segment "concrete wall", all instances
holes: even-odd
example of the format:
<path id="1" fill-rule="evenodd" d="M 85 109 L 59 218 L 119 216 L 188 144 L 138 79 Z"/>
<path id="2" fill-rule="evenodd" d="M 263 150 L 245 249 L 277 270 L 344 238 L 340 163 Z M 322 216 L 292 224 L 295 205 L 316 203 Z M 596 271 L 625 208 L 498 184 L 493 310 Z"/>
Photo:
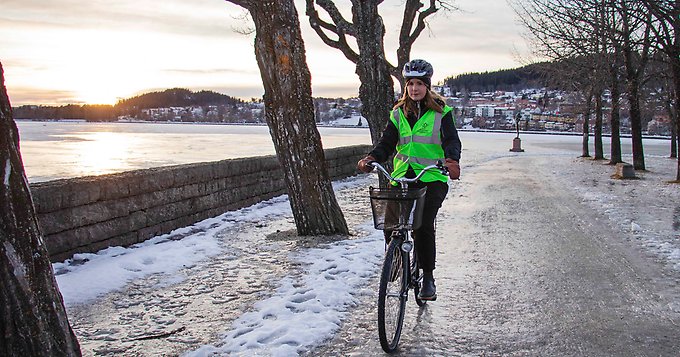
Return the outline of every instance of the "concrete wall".
<path id="1" fill-rule="evenodd" d="M 81 252 L 94 252 L 110 246 L 127 246 L 226 212 L 244 207 L 285 193 L 286 189 L 281 169 L 275 156 L 263 156 L 131 171 L 116 174 L 84 177 L 31 184 L 31 190 L 43 235 L 52 261 L 61 261 Z M 325 150 L 330 177 L 335 180 L 356 174 L 356 162 L 370 150 L 370 146 L 362 145 Z"/>

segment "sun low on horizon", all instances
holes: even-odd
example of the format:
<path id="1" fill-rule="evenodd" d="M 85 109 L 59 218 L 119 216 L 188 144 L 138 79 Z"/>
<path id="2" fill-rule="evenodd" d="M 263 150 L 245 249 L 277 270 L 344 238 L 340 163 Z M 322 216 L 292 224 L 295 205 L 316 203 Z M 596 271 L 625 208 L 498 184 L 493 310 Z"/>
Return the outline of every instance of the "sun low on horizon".
<path id="1" fill-rule="evenodd" d="M 173 0 L 160 3 L 147 0 L 113 3 L 100 0 L 8 0 L 0 13 L 0 46 L 3 50 L 0 59 L 4 68 L 5 82 L 12 105 L 116 104 L 119 100 L 129 98 L 145 93 L 173 88 L 184 88 L 195 91 L 210 90 L 242 99 L 259 98 L 264 93 L 253 47 L 254 34 L 244 35 L 237 30 L 252 27 L 243 9 L 228 2 Z M 503 47 L 516 41 L 497 22 L 491 27 L 478 24 L 489 17 L 487 13 L 474 17 L 454 14 L 435 18 L 430 22 L 432 33 L 422 35 L 413 47 L 413 58 L 427 58 L 435 67 L 434 83 L 454 74 L 516 67 L 510 51 Z M 359 82 L 354 65 L 338 51 L 327 46 L 311 30 L 304 14 L 304 1 L 296 0 L 312 79 L 313 95 L 323 97 L 354 97 L 358 95 Z M 389 20 L 399 16 L 401 0 L 388 0 L 382 5 L 383 17 Z M 385 37 L 386 55 L 394 57 L 398 29 L 393 25 L 388 30 Z M 488 36 L 485 42 L 477 41 L 474 27 L 502 30 L 505 35 Z M 476 4 L 471 0 L 460 0 L 461 3 Z M 507 52 L 501 56 L 492 52 Z"/>

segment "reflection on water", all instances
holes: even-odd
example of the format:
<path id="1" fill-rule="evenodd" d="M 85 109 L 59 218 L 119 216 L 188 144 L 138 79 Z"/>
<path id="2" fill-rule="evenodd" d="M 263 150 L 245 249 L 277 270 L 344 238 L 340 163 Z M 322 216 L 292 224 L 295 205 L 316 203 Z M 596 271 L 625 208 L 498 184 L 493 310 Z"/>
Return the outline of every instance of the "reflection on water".
<path id="1" fill-rule="evenodd" d="M 237 125 L 147 123 L 109 123 L 17 121 L 20 134 L 20 147 L 26 172 L 30 182 L 36 182 L 65 178 L 111 173 L 145 168 L 276 154 L 267 126 Z M 508 151 L 515 133 L 494 133 L 460 132 L 463 147 L 462 160 L 467 163 L 475 163 L 490 150 L 497 151 L 499 155 L 510 155 Z M 528 155 L 544 152 L 577 155 L 581 150 L 581 136 L 540 135 L 523 135 L 522 140 Z M 370 134 L 368 128 L 341 128 L 319 127 L 323 148 L 330 148 L 371 143 Z M 667 141 L 645 141 L 645 155 L 667 155 Z"/>
<path id="2" fill-rule="evenodd" d="M 190 163 L 215 161 L 233 158 L 274 155 L 275 151 L 267 126 L 205 125 L 183 124 L 133 123 L 42 122 L 17 121 L 20 133 L 20 147 L 26 172 L 30 182 L 37 182 L 63 178 L 105 174 L 137 169 Z M 324 148 L 371 143 L 368 129 L 354 128 L 319 128 Z"/>
<path id="3" fill-rule="evenodd" d="M 127 158 L 131 156 L 130 149 L 136 139 L 135 137 L 126 135 L 121 133 L 103 132 L 96 132 L 94 133 L 87 133 L 80 135 L 66 135 L 58 136 L 65 138 L 67 142 L 66 144 L 75 155 L 75 163 L 81 172 L 86 172 L 90 175 L 97 175 L 123 171 L 130 169 L 127 162 Z"/>

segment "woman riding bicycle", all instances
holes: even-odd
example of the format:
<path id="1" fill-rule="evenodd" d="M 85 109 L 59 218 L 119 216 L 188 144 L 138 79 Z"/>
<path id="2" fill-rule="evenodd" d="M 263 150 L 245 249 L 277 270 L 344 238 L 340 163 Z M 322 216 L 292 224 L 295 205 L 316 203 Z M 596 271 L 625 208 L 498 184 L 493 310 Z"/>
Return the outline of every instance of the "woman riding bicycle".
<path id="1" fill-rule="evenodd" d="M 416 59 L 405 64 L 402 72 L 405 82 L 406 91 L 394 106 L 387 124 L 377 145 L 367 156 L 358 162 L 358 169 L 364 172 L 371 172 L 374 167 L 369 164 L 374 161 L 384 162 L 397 150 L 393 161 L 394 169 L 391 175 L 395 178 L 405 177 L 412 178 L 424 167 L 442 160 L 447 168 L 451 179 L 458 179 L 460 175 L 459 161 L 461 150 L 461 143 L 455 125 L 452 108 L 448 107 L 440 96 L 430 90 L 433 71 L 431 64 L 424 60 Z M 421 227 L 413 232 L 415 247 L 419 260 L 420 267 L 423 271 L 423 285 L 419 294 L 421 300 L 436 300 L 436 288 L 433 275 L 436 254 L 435 239 L 435 221 L 437 213 L 448 191 L 447 179 L 445 175 L 433 170 L 423 175 L 420 181 L 409 186 L 413 188 L 427 187 Z"/>

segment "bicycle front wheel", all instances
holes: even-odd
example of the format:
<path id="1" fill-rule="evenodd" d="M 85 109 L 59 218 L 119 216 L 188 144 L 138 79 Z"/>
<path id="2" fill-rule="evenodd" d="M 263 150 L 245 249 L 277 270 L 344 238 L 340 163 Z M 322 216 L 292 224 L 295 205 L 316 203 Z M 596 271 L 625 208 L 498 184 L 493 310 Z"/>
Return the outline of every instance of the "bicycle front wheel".
<path id="1" fill-rule="evenodd" d="M 388 247 L 385 255 L 380 282 L 378 298 L 378 329 L 381 346 L 385 352 L 389 353 L 395 351 L 399 342 L 401 334 L 403 322 L 408 289 L 408 275 L 409 259 L 408 255 L 401 250 L 402 239 L 397 238 L 393 238 Z"/>

